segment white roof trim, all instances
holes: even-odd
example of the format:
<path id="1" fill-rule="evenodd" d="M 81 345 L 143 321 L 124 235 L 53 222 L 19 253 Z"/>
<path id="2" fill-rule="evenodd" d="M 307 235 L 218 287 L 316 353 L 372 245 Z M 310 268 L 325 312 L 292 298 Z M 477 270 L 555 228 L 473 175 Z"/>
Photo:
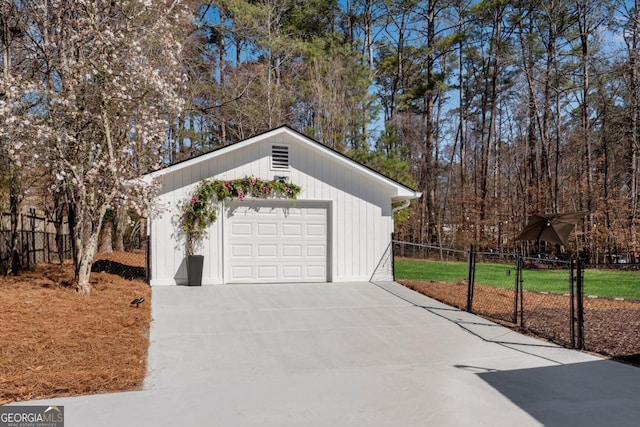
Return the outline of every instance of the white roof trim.
<path id="1" fill-rule="evenodd" d="M 326 155 L 341 163 L 345 164 L 374 179 L 385 185 L 396 189 L 396 195 L 391 198 L 393 202 L 415 199 L 421 197 L 421 193 L 403 185 L 386 176 L 371 169 L 321 144 L 286 126 L 282 126 L 275 129 L 233 144 L 215 150 L 209 153 L 204 154 L 147 174 L 142 179 L 150 181 L 164 175 L 178 171 L 190 167 L 218 156 L 238 150 L 250 145 L 284 134 L 294 139 L 302 142 L 323 155 Z"/>

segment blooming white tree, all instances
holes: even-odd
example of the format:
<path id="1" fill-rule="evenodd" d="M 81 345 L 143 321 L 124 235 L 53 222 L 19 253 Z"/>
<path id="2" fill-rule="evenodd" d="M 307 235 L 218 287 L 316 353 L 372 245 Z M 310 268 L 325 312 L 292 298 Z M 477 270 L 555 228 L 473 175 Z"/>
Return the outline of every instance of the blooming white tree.
<path id="1" fill-rule="evenodd" d="M 74 0 L 32 0 L 20 3 L 20 12 L 29 16 L 25 30 L 25 55 L 37 72 L 37 87 L 32 87 L 32 96 L 42 100 L 37 107 L 31 109 L 31 115 L 47 124 L 35 139 L 19 142 L 31 146 L 13 147 L 14 160 L 26 166 L 39 167 L 51 171 L 55 178 L 52 190 L 63 194 L 66 201 L 72 234 L 77 290 L 85 295 L 90 293 L 89 279 L 92 261 L 97 249 L 100 230 L 107 209 L 127 204 L 142 208 L 152 192 L 136 179 L 142 172 L 160 165 L 162 148 L 169 119 L 179 113 L 182 103 L 179 93 L 184 81 L 181 63 L 182 45 L 192 26 L 191 10 L 182 0 Z M 7 144 L 16 144 L 10 138 Z"/>

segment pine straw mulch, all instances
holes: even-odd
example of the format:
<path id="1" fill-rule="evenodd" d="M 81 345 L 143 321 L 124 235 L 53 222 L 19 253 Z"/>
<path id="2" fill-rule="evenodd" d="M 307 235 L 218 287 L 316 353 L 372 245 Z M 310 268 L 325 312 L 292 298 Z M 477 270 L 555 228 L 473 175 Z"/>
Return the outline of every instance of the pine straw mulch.
<path id="1" fill-rule="evenodd" d="M 56 264 L 41 264 L 17 277 L 0 277 L 0 404 L 24 400 L 141 389 L 146 372 L 147 352 L 149 343 L 150 307 L 150 287 L 140 279 L 128 280 L 117 275 L 104 272 L 91 273 L 91 296 L 80 296 L 73 285 L 73 265 L 67 261 L 63 266 Z M 114 253 L 98 257 L 144 267 L 144 255 Z M 137 297 L 143 297 L 146 301 L 137 308 L 129 303 Z"/>
<path id="2" fill-rule="evenodd" d="M 523 310 L 522 325 L 513 324 L 514 291 L 476 284 L 474 288 L 473 309 L 474 313 L 498 322 L 503 325 L 523 333 L 534 335 L 571 348 L 570 323 L 570 297 L 566 295 L 524 291 L 522 304 Z M 587 297 L 584 301 L 584 349 L 617 360 L 640 366 L 640 301 Z M 454 283 L 440 283 L 410 280 L 403 280 L 399 282 L 411 289 L 454 307 L 465 310 L 467 302 L 467 286 L 465 281 Z"/>

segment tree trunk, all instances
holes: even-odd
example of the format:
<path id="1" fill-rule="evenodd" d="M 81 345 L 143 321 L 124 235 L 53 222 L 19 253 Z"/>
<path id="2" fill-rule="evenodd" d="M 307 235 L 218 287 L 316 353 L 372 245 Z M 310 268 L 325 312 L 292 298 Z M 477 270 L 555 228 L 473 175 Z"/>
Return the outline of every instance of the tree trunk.
<path id="1" fill-rule="evenodd" d="M 424 154 L 428 171 L 426 171 L 426 177 L 427 184 L 425 188 L 427 191 L 426 198 L 428 213 L 429 225 L 427 230 L 427 234 L 429 243 L 434 242 L 436 237 L 436 178 L 437 174 L 435 170 L 436 160 L 434 153 L 436 149 L 435 145 L 437 141 L 436 135 L 438 131 L 438 125 L 435 121 L 434 107 L 437 96 L 437 89 L 434 88 L 427 91 L 425 98 L 426 139 L 425 152 Z M 436 42 L 435 25 L 436 27 L 435 14 L 435 1 L 429 0 L 427 8 L 427 44 L 430 52 L 435 51 Z M 427 81 L 432 81 L 434 77 L 434 71 L 436 59 L 433 54 L 428 52 L 426 65 L 427 71 Z"/>
<path id="2" fill-rule="evenodd" d="M 480 200 L 479 219 L 482 227 L 487 216 L 487 208 L 493 203 L 488 199 L 489 193 L 489 180 L 490 166 L 494 157 L 494 150 L 496 142 L 496 124 L 498 92 L 498 82 L 501 70 L 500 51 L 499 47 L 502 43 L 502 22 L 504 11 L 504 7 L 500 6 L 494 11 L 494 19 L 492 33 L 492 40 L 490 44 L 489 61 L 485 78 L 487 94 L 484 96 L 489 97 L 483 103 L 483 119 L 482 128 L 486 133 L 485 143 L 483 143 L 482 172 L 480 190 Z M 489 116 L 487 124 L 487 115 Z"/>
<path id="3" fill-rule="evenodd" d="M 98 236 L 96 232 L 87 243 L 84 251 L 79 260 L 79 264 L 77 270 L 77 283 L 76 288 L 79 293 L 88 297 L 91 291 L 90 282 L 89 283 L 93 258 L 94 258 L 96 251 Z"/>
<path id="4" fill-rule="evenodd" d="M 465 81 L 461 79 L 458 90 L 459 104 L 459 154 L 460 162 L 459 169 L 460 199 L 461 207 L 459 221 L 464 222 L 464 213 L 467 204 L 466 187 L 467 155 L 466 132 L 466 100 Z M 458 75 L 463 76 L 465 72 L 464 51 L 465 41 L 461 36 L 458 45 Z M 457 7 L 459 19 L 458 33 L 463 35 L 464 29 L 464 25 L 466 17 L 462 3 L 460 1 Z"/>
<path id="5" fill-rule="evenodd" d="M 631 25 L 631 40 L 627 41 L 629 68 L 629 86 L 631 114 L 630 123 L 630 134 L 629 149 L 630 157 L 628 170 L 629 204 L 631 215 L 631 223 L 637 217 L 638 199 L 638 165 L 640 156 L 638 152 L 638 124 L 640 120 L 640 110 L 638 66 L 638 51 L 640 48 L 640 32 L 638 20 L 640 17 L 640 0 L 635 0 L 634 4 L 633 15 L 630 19 Z"/>
<path id="6" fill-rule="evenodd" d="M 113 246 L 112 242 L 113 238 L 113 224 L 111 221 L 107 221 L 103 224 L 102 231 L 100 237 L 100 242 L 98 252 L 101 253 L 109 253 L 113 252 Z"/>
<path id="7" fill-rule="evenodd" d="M 62 265 L 64 260 L 64 233 L 63 220 L 64 202 L 60 198 L 60 193 L 56 193 L 54 196 L 54 210 L 53 214 L 54 216 L 53 220 L 55 229 L 55 238 L 56 248 L 58 256 L 59 264 Z"/>
<path id="8" fill-rule="evenodd" d="M 224 22 L 225 21 L 221 20 L 221 29 L 218 42 L 219 46 L 219 57 L 218 57 L 220 77 L 219 81 L 219 85 L 220 93 L 224 93 L 225 89 L 226 58 L 227 53 L 226 49 L 225 38 L 225 29 Z M 227 125 L 225 120 L 221 120 L 219 125 L 220 127 L 220 141 L 223 146 L 227 143 L 226 127 Z"/>
<path id="9" fill-rule="evenodd" d="M 363 7 L 364 32 L 363 55 L 365 55 L 367 59 L 368 66 L 370 71 L 373 72 L 375 66 L 374 47 L 372 32 L 373 32 L 373 25 L 372 4 L 372 0 L 365 0 Z"/>
<path id="10" fill-rule="evenodd" d="M 584 145 L 584 153 L 585 185 L 583 194 L 587 197 L 583 201 L 584 205 L 579 208 L 586 209 L 591 212 L 592 211 L 593 197 L 593 179 L 591 135 L 590 134 L 591 130 L 589 112 L 590 75 L 589 71 L 590 53 L 589 49 L 590 45 L 589 40 L 589 0 L 583 0 L 578 6 L 578 19 L 580 35 L 582 84 L 581 90 L 582 94 L 582 104 L 580 110 L 580 121 L 582 141 Z"/>
<path id="11" fill-rule="evenodd" d="M 22 268 L 21 261 L 18 234 L 19 233 L 18 226 L 20 216 L 19 212 L 20 206 L 20 198 L 17 194 L 16 195 L 12 185 L 10 192 L 10 205 L 11 227 L 11 240 L 10 244 L 11 248 L 10 267 L 10 271 L 12 275 L 17 276 L 20 274 Z"/>
<path id="12" fill-rule="evenodd" d="M 88 237 L 82 241 L 82 231 L 78 232 L 75 237 L 77 243 L 77 247 L 81 248 L 76 266 L 76 288 L 79 293 L 88 297 L 91 291 L 90 282 L 90 277 L 92 262 L 96 254 L 99 239 L 100 231 L 106 210 L 106 207 L 100 207 L 99 219 L 97 224 L 93 223 L 94 218 L 85 213 L 86 217 L 82 221 L 84 226 L 81 230 L 87 230 Z"/>
<path id="13" fill-rule="evenodd" d="M 127 220 L 126 210 L 123 206 L 116 208 L 114 222 L 115 220 L 115 236 L 114 245 L 113 249 L 120 252 L 125 251 L 124 239 L 126 228 L 126 218 Z"/>

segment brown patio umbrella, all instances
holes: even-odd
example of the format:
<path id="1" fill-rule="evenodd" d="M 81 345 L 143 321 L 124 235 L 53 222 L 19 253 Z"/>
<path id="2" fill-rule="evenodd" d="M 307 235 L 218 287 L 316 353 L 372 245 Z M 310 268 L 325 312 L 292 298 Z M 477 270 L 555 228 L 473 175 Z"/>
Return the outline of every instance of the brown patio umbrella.
<path id="1" fill-rule="evenodd" d="M 565 245 L 568 238 L 575 226 L 588 212 L 582 211 L 576 212 L 553 214 L 531 214 L 528 218 L 527 224 L 520 234 L 516 237 L 515 241 L 544 241 L 555 244 Z"/>

